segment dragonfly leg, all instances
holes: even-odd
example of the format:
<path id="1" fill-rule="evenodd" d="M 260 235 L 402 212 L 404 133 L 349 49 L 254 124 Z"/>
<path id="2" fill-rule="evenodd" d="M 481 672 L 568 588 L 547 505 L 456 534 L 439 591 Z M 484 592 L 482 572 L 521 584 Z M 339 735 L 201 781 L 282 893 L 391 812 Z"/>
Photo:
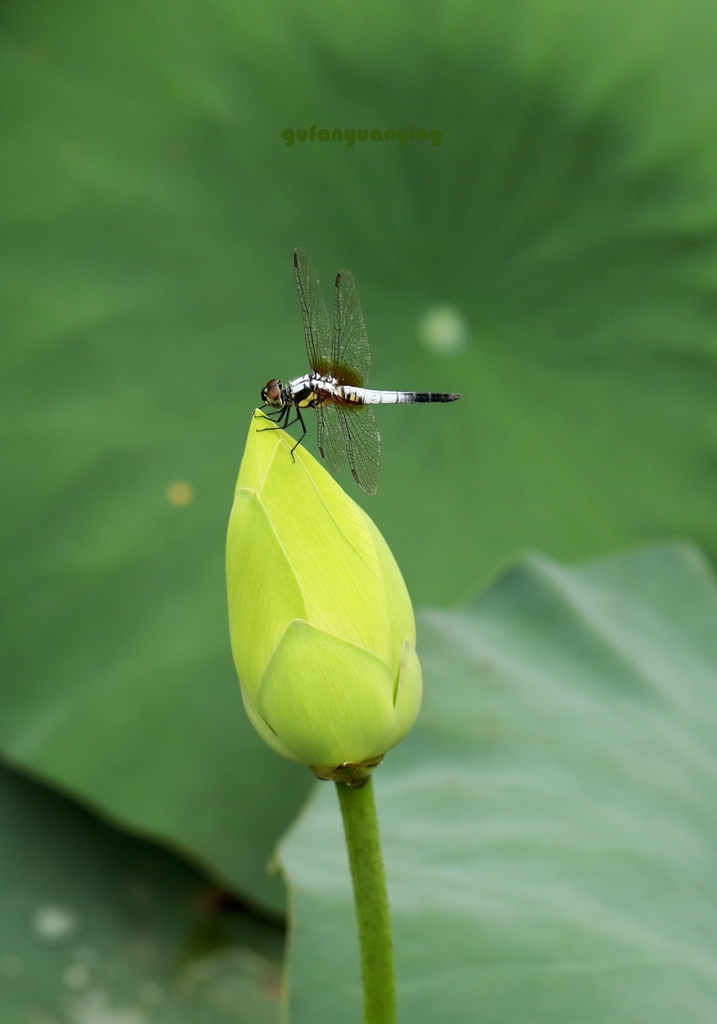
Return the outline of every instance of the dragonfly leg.
<path id="1" fill-rule="evenodd" d="M 303 440 L 307 432 L 307 429 L 301 413 L 300 409 L 297 405 L 296 408 L 297 418 L 292 422 L 300 421 L 302 428 L 302 435 L 291 449 L 292 461 L 293 459 L 295 462 L 294 451 Z"/>
<path id="2" fill-rule="evenodd" d="M 284 430 L 298 421 L 295 419 L 285 424 L 278 424 L 273 426 L 256 428 L 260 432 L 275 430 Z"/>
<path id="3" fill-rule="evenodd" d="M 294 420 L 283 424 L 279 423 L 272 426 L 256 428 L 259 433 L 260 432 L 275 430 L 285 430 L 289 426 L 298 421 L 296 419 Z"/>
<path id="4" fill-rule="evenodd" d="M 288 425 L 288 421 L 292 411 L 292 406 L 286 406 L 271 413 L 264 414 L 278 426 L 266 427 L 257 427 L 258 431 L 278 429 L 283 429 Z M 283 419 L 285 423 L 281 423 Z"/>
<path id="5" fill-rule="evenodd" d="M 290 407 L 287 407 L 278 411 L 274 411 L 270 413 L 265 413 L 266 418 L 270 419 L 274 422 L 280 422 L 284 418 L 288 419 L 288 415 L 290 415 Z M 272 429 L 270 428 L 256 428 L 260 430 L 263 429 Z"/>
<path id="6" fill-rule="evenodd" d="M 277 416 L 276 421 L 276 425 L 256 428 L 259 432 L 270 430 L 285 430 L 297 422 L 301 423 L 303 431 L 302 436 L 290 451 L 294 460 L 293 453 L 294 449 L 301 441 L 306 434 L 307 430 L 300 412 L 296 407 L 287 406 L 286 408 L 281 410 Z M 292 411 L 296 411 L 297 414 L 292 421 L 290 418 Z M 284 422 L 280 422 L 283 418 Z"/>
<path id="7" fill-rule="evenodd" d="M 301 412 L 298 406 L 287 406 L 276 414 L 275 425 L 256 428 L 260 431 L 273 430 L 284 430 L 298 422 L 302 425 L 302 435 L 296 442 L 290 452 L 293 461 L 295 461 L 294 452 L 296 448 L 303 440 L 307 432 L 307 429 Z M 296 413 L 294 419 L 290 418 L 292 410 Z M 267 414 L 267 418 L 271 418 L 271 414 Z"/>

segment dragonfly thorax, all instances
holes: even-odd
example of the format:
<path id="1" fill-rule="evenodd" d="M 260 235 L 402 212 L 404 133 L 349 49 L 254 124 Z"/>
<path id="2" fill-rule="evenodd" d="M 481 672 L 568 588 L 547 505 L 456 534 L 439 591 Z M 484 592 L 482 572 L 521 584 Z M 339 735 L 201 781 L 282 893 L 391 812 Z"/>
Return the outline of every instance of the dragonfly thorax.
<path id="1" fill-rule="evenodd" d="M 336 380 L 330 376 L 323 376 L 314 371 L 307 374 L 290 381 L 284 390 L 284 397 L 286 401 L 299 408 L 316 407 L 323 404 L 326 398 L 336 393 Z"/>

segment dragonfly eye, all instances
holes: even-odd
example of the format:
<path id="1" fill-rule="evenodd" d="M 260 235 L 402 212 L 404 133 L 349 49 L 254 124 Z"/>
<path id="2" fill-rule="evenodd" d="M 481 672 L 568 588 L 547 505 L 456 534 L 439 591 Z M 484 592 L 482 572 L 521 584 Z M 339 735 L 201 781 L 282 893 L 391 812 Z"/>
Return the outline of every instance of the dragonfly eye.
<path id="1" fill-rule="evenodd" d="M 262 400 L 271 406 L 279 408 L 283 405 L 282 394 L 282 385 L 281 381 L 277 379 L 272 379 L 265 387 L 261 393 Z"/>

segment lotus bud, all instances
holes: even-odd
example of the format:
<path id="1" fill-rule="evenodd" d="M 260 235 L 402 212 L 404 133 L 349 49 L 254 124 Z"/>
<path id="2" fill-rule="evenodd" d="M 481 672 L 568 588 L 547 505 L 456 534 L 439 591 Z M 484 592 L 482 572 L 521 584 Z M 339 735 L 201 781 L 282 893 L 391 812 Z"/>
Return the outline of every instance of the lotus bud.
<path id="1" fill-rule="evenodd" d="M 407 734 L 419 713 L 422 690 L 421 668 L 415 649 L 415 622 L 409 594 L 394 558 L 374 523 L 306 449 L 296 443 L 257 409 L 251 423 L 228 529 L 227 568 L 231 644 L 247 714 L 263 739 L 280 754 L 310 767 L 320 777 L 360 785 L 385 753 Z"/>

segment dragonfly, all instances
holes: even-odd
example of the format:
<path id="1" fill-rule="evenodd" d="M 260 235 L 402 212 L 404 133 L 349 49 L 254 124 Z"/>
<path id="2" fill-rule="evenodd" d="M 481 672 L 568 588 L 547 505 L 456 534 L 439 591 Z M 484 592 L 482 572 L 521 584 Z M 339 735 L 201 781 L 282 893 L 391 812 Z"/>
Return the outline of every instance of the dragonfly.
<path id="1" fill-rule="evenodd" d="M 302 442 L 307 432 L 303 411 L 311 407 L 316 413 L 318 447 L 322 457 L 333 472 L 341 471 L 347 456 L 354 479 L 367 494 L 375 495 L 379 484 L 380 436 L 371 406 L 377 404 L 444 403 L 456 401 L 462 396 L 453 393 L 375 390 L 367 388 L 370 365 L 370 349 L 360 301 L 353 275 L 347 270 L 338 271 L 334 284 L 334 321 L 332 329 L 318 278 L 306 252 L 297 247 L 292 257 L 303 319 L 304 331 L 310 371 L 285 385 L 277 378 L 271 379 L 261 391 L 263 407 L 273 410 L 268 415 L 277 426 L 265 429 L 284 429 L 298 422 L 303 432 L 292 451 Z"/>

